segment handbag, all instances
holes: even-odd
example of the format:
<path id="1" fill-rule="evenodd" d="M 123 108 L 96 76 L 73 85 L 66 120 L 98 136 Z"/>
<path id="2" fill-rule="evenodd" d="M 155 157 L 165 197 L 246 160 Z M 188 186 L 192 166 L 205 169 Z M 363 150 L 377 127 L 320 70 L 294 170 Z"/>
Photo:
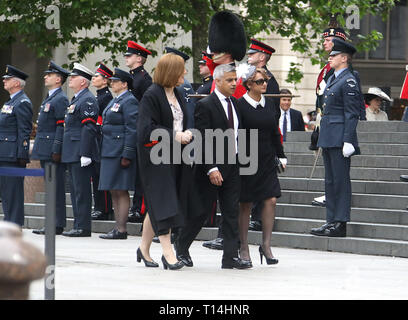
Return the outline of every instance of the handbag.
<path id="1" fill-rule="evenodd" d="M 278 157 L 276 155 L 275 160 L 275 164 L 277 172 L 278 173 L 283 173 L 285 171 L 285 167 L 284 169 L 283 165 Z"/>

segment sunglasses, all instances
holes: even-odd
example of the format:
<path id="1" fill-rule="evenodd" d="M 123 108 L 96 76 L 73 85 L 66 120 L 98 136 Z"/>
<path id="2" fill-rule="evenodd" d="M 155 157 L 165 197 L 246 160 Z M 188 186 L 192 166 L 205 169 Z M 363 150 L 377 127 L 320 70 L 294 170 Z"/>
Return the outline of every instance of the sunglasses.
<path id="1" fill-rule="evenodd" d="M 263 85 L 263 84 L 268 82 L 268 80 L 264 79 L 259 79 L 251 82 L 255 83 L 257 85 Z"/>

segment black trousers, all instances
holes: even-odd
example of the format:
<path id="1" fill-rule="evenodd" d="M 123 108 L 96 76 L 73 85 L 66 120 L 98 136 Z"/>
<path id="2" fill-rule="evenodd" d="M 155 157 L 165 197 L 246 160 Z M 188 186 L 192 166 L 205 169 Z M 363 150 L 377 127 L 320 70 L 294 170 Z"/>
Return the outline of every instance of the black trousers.
<path id="1" fill-rule="evenodd" d="M 197 182 L 198 191 L 201 199 L 201 209 L 198 215 L 189 214 L 186 220 L 185 226 L 181 229 L 177 241 L 177 253 L 187 252 L 192 243 L 200 231 L 205 222 L 208 217 L 208 212 L 210 212 L 213 206 L 213 201 L 217 199 L 217 193 L 218 196 L 222 218 L 221 226 L 223 234 L 223 258 L 232 258 L 238 256 L 239 240 L 238 222 L 239 208 L 240 178 L 238 165 L 230 165 L 229 171 L 227 176 L 223 176 L 223 182 L 222 186 L 216 188 L 215 193 L 210 190 L 215 188 L 210 186 L 209 177 L 205 177 L 209 181 L 201 181 Z"/>
<path id="2" fill-rule="evenodd" d="M 136 177 L 135 186 L 132 203 L 131 211 L 135 212 L 136 211 L 143 214 L 146 212 L 142 212 L 143 195 L 143 191 L 142 184 L 139 171 L 139 165 L 137 159 L 136 160 Z"/>
<path id="3" fill-rule="evenodd" d="M 97 211 L 108 214 L 113 212 L 112 205 L 112 200 L 111 195 L 109 191 L 98 190 L 100 174 L 100 162 L 95 162 L 93 167 L 92 174 L 92 184 L 94 204 L 94 210 Z"/>

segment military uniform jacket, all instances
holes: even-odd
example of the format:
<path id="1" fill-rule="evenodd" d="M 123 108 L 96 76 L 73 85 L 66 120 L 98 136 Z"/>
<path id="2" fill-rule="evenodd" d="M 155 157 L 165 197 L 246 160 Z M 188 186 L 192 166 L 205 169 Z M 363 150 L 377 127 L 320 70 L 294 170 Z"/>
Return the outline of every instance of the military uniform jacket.
<path id="1" fill-rule="evenodd" d="M 194 94 L 194 91 L 190 83 L 187 79 L 185 79 L 183 84 L 177 87 L 180 96 L 184 99 L 184 103 L 186 108 L 187 124 L 187 128 L 194 128 L 194 117 L 195 103 L 194 99 L 189 97 L 188 95 L 193 94 Z"/>
<path id="2" fill-rule="evenodd" d="M 59 88 L 50 96 L 45 99 L 42 104 L 40 110 L 37 122 L 38 126 L 31 158 L 38 160 L 51 160 L 52 153 L 60 154 L 62 151 L 62 147 L 64 131 L 64 123 L 65 113 L 69 105 L 69 101 L 65 93 Z"/>
<path id="3" fill-rule="evenodd" d="M 133 80 L 133 87 L 131 91 L 138 100 L 138 102 L 140 102 L 145 92 L 150 86 L 152 84 L 152 80 L 151 76 L 147 73 L 143 66 L 139 66 L 139 67 L 130 71 L 131 76 L 132 74 Z"/>
<path id="4" fill-rule="evenodd" d="M 118 98 L 112 99 L 103 112 L 103 116 L 102 135 L 103 133 L 101 156 L 111 158 L 121 157 L 129 159 L 136 159 L 137 132 L 138 108 L 138 102 L 129 90 Z"/>
<path id="5" fill-rule="evenodd" d="M 81 156 L 85 156 L 97 161 L 99 160 L 99 150 L 96 138 L 96 123 L 99 110 L 97 102 L 94 95 L 86 88 L 77 95 L 71 102 L 67 109 L 65 117 L 65 123 L 62 154 L 62 162 L 66 163 L 79 162 Z"/>
<path id="6" fill-rule="evenodd" d="M 213 77 L 211 76 L 209 76 L 203 79 L 203 83 L 197 90 L 197 94 L 210 94 L 213 80 Z"/>
<path id="7" fill-rule="evenodd" d="M 22 90 L 10 100 L 5 103 L 1 109 L 0 116 L 0 161 L 15 162 L 19 159 L 29 159 L 29 154 L 30 136 L 32 129 L 32 118 L 33 114 L 32 109 L 32 104 L 30 100 Z"/>
<path id="8" fill-rule="evenodd" d="M 320 131 L 318 143 L 318 147 L 326 148 L 337 147 L 342 148 L 345 141 L 351 143 L 356 150 L 355 154 L 359 154 L 357 135 L 356 130 L 360 114 L 361 98 L 361 94 L 358 82 L 353 73 L 346 69 L 338 75 L 338 77 L 329 79 L 323 98 L 323 108 L 324 112 L 320 124 Z"/>

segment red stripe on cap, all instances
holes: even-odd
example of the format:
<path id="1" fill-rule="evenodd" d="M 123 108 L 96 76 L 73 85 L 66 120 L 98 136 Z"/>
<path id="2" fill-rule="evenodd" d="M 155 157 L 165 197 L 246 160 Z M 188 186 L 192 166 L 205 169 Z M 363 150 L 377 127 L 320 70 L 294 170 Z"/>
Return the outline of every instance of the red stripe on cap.
<path id="1" fill-rule="evenodd" d="M 66 122 L 63 120 L 60 120 L 56 121 L 57 126 L 58 125 L 63 124 Z"/>
<path id="2" fill-rule="evenodd" d="M 96 124 L 96 120 L 95 120 L 92 118 L 86 118 L 80 122 L 83 124 L 87 122 L 91 122 Z"/>
<path id="3" fill-rule="evenodd" d="M 260 46 L 253 44 L 250 47 L 250 49 L 253 49 L 261 51 L 266 53 L 272 55 L 273 52 L 270 51 Z"/>
<path id="4" fill-rule="evenodd" d="M 153 54 L 150 51 L 134 42 L 135 41 L 128 41 L 128 47 L 143 51 L 150 55 Z"/>
<path id="5" fill-rule="evenodd" d="M 152 147 L 157 144 L 158 144 L 159 141 L 155 140 L 151 142 L 143 145 L 146 147 Z"/>
<path id="6" fill-rule="evenodd" d="M 98 68 L 96 72 L 104 74 L 105 76 L 109 78 L 113 76 L 112 75 L 108 73 L 104 70 L 100 68 Z"/>

